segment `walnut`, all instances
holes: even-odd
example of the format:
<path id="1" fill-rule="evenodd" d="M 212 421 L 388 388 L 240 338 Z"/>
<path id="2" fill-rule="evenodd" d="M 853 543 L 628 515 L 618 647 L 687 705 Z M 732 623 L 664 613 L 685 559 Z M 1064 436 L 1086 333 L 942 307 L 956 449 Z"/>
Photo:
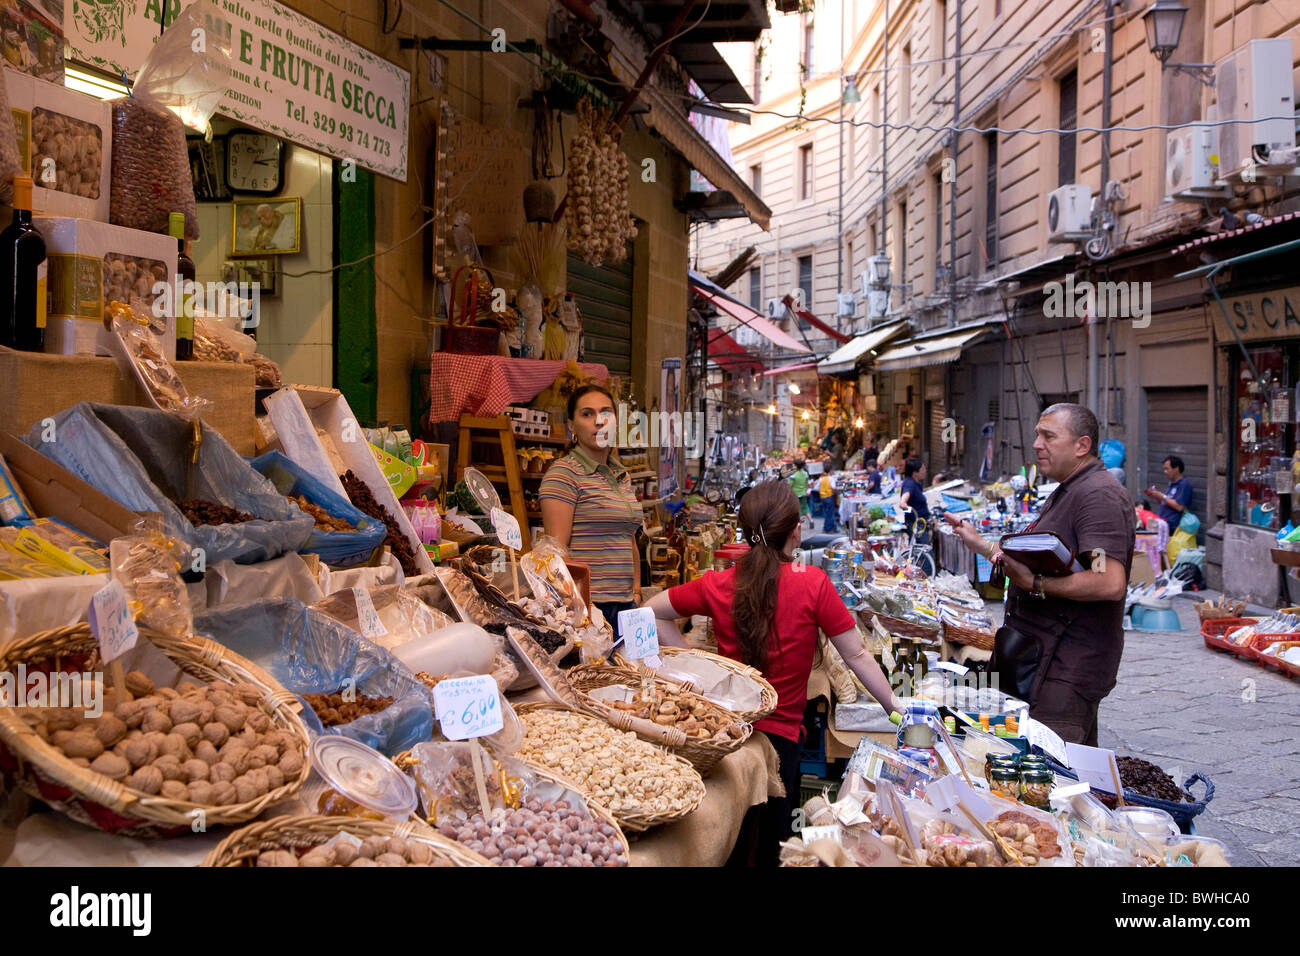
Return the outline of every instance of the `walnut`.
<path id="1" fill-rule="evenodd" d="M 182 681 L 177 688 L 177 692 L 183 696 L 192 694 L 201 693 L 202 689 L 197 685 L 191 681 Z"/>
<path id="2" fill-rule="evenodd" d="M 224 806 L 236 803 L 236 792 L 234 784 L 226 781 L 213 782 L 211 789 L 210 805 L 217 806 Z"/>
<path id="3" fill-rule="evenodd" d="M 157 748 L 148 738 L 141 737 L 126 742 L 124 755 L 133 768 L 140 768 L 151 763 L 157 756 Z"/>
<path id="4" fill-rule="evenodd" d="M 292 851 L 282 850 L 271 850 L 260 853 L 256 863 L 256 867 L 299 867 L 299 859 Z"/>
<path id="5" fill-rule="evenodd" d="M 358 846 L 349 842 L 340 841 L 333 846 L 335 860 L 335 864 L 339 866 L 350 866 L 359 856 L 359 850 Z"/>
<path id="6" fill-rule="evenodd" d="M 183 699 L 173 702 L 169 710 L 169 715 L 176 724 L 185 724 L 190 723 L 196 725 L 201 715 L 202 709 L 199 703 L 187 699 Z"/>
<path id="7" fill-rule="evenodd" d="M 74 732 L 70 732 L 70 736 L 65 739 L 62 745 L 63 752 L 69 757 L 82 757 L 93 760 L 103 754 L 105 748 L 99 739 L 88 730 L 79 730 Z"/>
<path id="8" fill-rule="evenodd" d="M 228 728 L 222 723 L 215 721 L 205 724 L 201 732 L 203 739 L 208 741 L 217 747 L 223 746 L 229 738 L 230 733 Z"/>
<path id="9" fill-rule="evenodd" d="M 111 753 L 102 753 L 90 764 L 90 770 L 115 780 L 124 780 L 131 771 L 128 761 L 123 758 Z"/>
<path id="10" fill-rule="evenodd" d="M 157 795 L 160 791 L 164 780 L 162 774 L 155 766 L 142 766 L 124 780 L 125 785 L 134 790 L 150 795 Z"/>
<path id="11" fill-rule="evenodd" d="M 176 689 L 168 687 L 162 687 L 157 690 L 158 694 L 169 702 L 177 700 L 181 695 Z"/>
<path id="12" fill-rule="evenodd" d="M 349 866 L 352 867 L 374 867 L 379 865 L 372 859 L 362 856 L 354 860 Z"/>
<path id="13" fill-rule="evenodd" d="M 417 841 L 411 841 L 407 844 L 405 856 L 409 862 L 419 864 L 430 864 L 434 862 L 434 855 L 433 848 L 425 843 Z"/>
<path id="14" fill-rule="evenodd" d="M 161 795 L 168 799 L 178 801 L 188 801 L 188 790 L 186 785 L 178 780 L 168 779 L 163 782 L 161 789 Z"/>
<path id="15" fill-rule="evenodd" d="M 74 711 L 61 709 L 52 712 L 47 716 L 46 726 L 49 733 L 66 730 L 70 731 L 75 729 L 82 721 L 79 715 Z"/>
<path id="16" fill-rule="evenodd" d="M 303 766 L 303 756 L 296 750 L 288 750 L 280 759 L 278 767 L 287 780 L 293 780 L 297 778 Z"/>
<path id="17" fill-rule="evenodd" d="M 139 671 L 131 671 L 125 675 L 125 686 L 134 696 L 139 697 L 151 694 L 155 691 L 155 686 L 152 680 Z"/>
<path id="18" fill-rule="evenodd" d="M 70 763 L 83 769 L 89 769 L 92 763 L 87 759 L 83 757 L 78 757 L 76 758 L 70 758 Z"/>
<path id="19" fill-rule="evenodd" d="M 209 764 L 200 759 L 195 758 L 186 761 L 180 766 L 185 780 L 190 783 L 198 781 L 203 781 L 209 779 Z"/>
<path id="20" fill-rule="evenodd" d="M 220 762 L 210 765 L 209 778 L 214 784 L 220 782 L 233 782 L 237 775 L 234 767 L 229 764 Z"/>
<path id="21" fill-rule="evenodd" d="M 376 836 L 372 836 L 363 839 L 359 852 L 362 857 L 368 858 L 372 859 L 382 853 L 387 852 L 387 838 Z"/>
<path id="22" fill-rule="evenodd" d="M 404 857 L 398 854 L 386 852 L 375 857 L 375 862 L 380 866 L 393 867 L 406 865 L 406 861 Z"/>
<path id="23" fill-rule="evenodd" d="M 201 741 L 201 732 L 199 727 L 196 723 L 190 722 L 181 722 L 174 725 L 171 731 L 171 735 L 179 735 L 182 739 L 188 748 L 192 749 Z"/>
<path id="24" fill-rule="evenodd" d="M 334 865 L 334 857 L 332 849 L 324 846 L 317 846 L 310 850 L 300 858 L 299 865 L 305 867 L 329 867 Z"/>
<path id="25" fill-rule="evenodd" d="M 216 747 L 209 740 L 200 740 L 194 748 L 194 757 L 210 765 L 220 762 L 220 757 Z"/>
<path id="26" fill-rule="evenodd" d="M 173 724 L 169 716 L 158 706 L 147 711 L 141 723 L 141 729 L 147 733 L 160 732 L 165 734 L 171 731 Z"/>
<path id="27" fill-rule="evenodd" d="M 181 761 L 174 755 L 161 755 L 153 762 L 153 766 L 161 772 L 165 780 L 174 780 L 186 782 L 184 773 L 181 768 Z"/>
<path id="28" fill-rule="evenodd" d="M 255 710 L 247 717 L 247 725 L 260 734 L 264 734 L 270 731 L 273 724 L 271 718 L 266 714 L 259 710 Z"/>
<path id="29" fill-rule="evenodd" d="M 217 707 L 214 713 L 214 720 L 225 725 L 230 733 L 237 733 L 243 728 L 247 717 L 246 710 L 242 708 L 238 709 L 233 705 L 223 705 Z"/>
<path id="30" fill-rule="evenodd" d="M 240 804 L 249 803 L 261 796 L 256 785 L 255 781 L 251 780 L 247 774 L 234 780 L 234 784 L 236 791 L 236 802 Z"/>
<path id="31" fill-rule="evenodd" d="M 113 711 L 114 715 L 130 729 L 138 728 L 143 720 L 145 709 L 140 701 L 132 701 L 121 702 Z"/>
<path id="32" fill-rule="evenodd" d="M 258 685 L 246 682 L 231 685 L 230 690 L 236 699 L 249 706 L 256 706 L 266 695 L 266 690 Z"/>
<path id="33" fill-rule="evenodd" d="M 187 785 L 188 802 L 204 805 L 210 805 L 212 801 L 212 796 L 214 784 L 204 780 L 194 780 Z"/>
<path id="34" fill-rule="evenodd" d="M 284 786 L 286 778 L 278 766 L 273 765 L 265 768 L 267 774 L 268 786 L 269 791 L 274 791 Z"/>

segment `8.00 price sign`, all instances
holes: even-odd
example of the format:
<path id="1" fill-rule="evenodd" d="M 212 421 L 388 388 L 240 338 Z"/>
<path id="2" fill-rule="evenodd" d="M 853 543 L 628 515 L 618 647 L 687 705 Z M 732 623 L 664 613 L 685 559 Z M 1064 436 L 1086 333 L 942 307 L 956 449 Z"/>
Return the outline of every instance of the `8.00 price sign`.
<path id="1" fill-rule="evenodd" d="M 624 642 L 624 653 L 629 660 L 652 659 L 657 658 L 659 650 L 655 613 L 649 608 L 636 608 L 618 613 L 618 633 Z"/>
<path id="2" fill-rule="evenodd" d="M 503 713 L 497 684 L 490 675 L 444 679 L 434 687 L 434 708 L 443 733 L 450 740 L 463 740 L 488 735 L 502 730 L 504 725 Z"/>

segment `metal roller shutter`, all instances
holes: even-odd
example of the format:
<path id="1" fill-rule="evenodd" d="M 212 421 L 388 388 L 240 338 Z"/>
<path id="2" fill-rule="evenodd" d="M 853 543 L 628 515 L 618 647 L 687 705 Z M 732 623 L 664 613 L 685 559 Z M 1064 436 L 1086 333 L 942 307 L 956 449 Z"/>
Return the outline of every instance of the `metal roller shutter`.
<path id="1" fill-rule="evenodd" d="M 1205 387 L 1188 388 L 1147 388 L 1146 449 L 1141 483 L 1143 488 L 1153 485 L 1164 491 L 1168 483 L 1163 474 L 1162 463 L 1165 457 L 1172 454 L 1182 458 L 1185 464 L 1185 475 L 1193 485 L 1192 511 L 1203 520 L 1206 512 L 1209 467 L 1208 462 L 1207 429 L 1208 392 Z"/>
<path id="2" fill-rule="evenodd" d="M 631 371 L 631 341 L 633 278 L 633 259 L 629 245 L 629 254 L 622 264 L 594 267 L 571 254 L 567 260 L 567 290 L 575 296 L 582 317 L 585 361 L 604 364 L 613 375 L 628 376 Z"/>
<path id="3" fill-rule="evenodd" d="M 928 401 L 928 431 L 927 435 L 928 461 L 928 474 L 931 478 L 937 472 L 946 471 L 948 466 L 947 455 L 947 449 L 943 441 L 943 424 L 946 414 L 944 403 L 940 401 Z"/>

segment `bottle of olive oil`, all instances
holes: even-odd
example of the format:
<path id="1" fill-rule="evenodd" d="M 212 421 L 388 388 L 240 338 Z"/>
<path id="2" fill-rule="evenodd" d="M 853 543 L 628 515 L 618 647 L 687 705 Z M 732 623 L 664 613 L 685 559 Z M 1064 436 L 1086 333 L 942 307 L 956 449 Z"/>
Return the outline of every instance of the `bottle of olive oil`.
<path id="1" fill-rule="evenodd" d="M 195 264 L 186 251 L 185 232 L 185 213 L 173 212 L 169 214 L 169 232 L 178 242 L 177 272 L 179 277 L 176 292 L 176 360 L 181 361 L 193 360 L 194 332 L 194 294 L 196 274 Z"/>
<path id="2" fill-rule="evenodd" d="M 46 243 L 32 223 L 32 178 L 17 175 L 13 181 L 13 222 L 0 233 L 0 345 L 27 351 L 43 351 L 46 321 Z"/>

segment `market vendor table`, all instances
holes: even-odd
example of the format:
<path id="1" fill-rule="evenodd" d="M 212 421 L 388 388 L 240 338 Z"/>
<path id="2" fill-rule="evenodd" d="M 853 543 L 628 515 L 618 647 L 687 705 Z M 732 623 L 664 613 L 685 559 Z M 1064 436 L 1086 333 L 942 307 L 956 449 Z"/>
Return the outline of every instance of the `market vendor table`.
<path id="1" fill-rule="evenodd" d="M 515 404 L 526 404 L 551 385 L 567 366 L 567 362 L 441 352 L 431 354 L 430 422 L 457 421 L 462 414 L 490 417 L 500 416 L 506 407 Z M 583 363 L 578 366 L 586 376 L 606 382 L 610 373 L 603 364 Z"/>
<path id="2" fill-rule="evenodd" d="M 779 782 L 776 751 L 763 733 L 756 731 L 744 746 L 722 760 L 705 781 L 706 794 L 699 808 L 678 822 L 655 828 L 637 838 L 631 836 L 631 865 L 639 867 L 661 867 L 684 866 L 719 867 L 725 864 L 733 849 L 744 817 L 750 807 L 764 803 L 768 798 L 772 785 Z"/>

